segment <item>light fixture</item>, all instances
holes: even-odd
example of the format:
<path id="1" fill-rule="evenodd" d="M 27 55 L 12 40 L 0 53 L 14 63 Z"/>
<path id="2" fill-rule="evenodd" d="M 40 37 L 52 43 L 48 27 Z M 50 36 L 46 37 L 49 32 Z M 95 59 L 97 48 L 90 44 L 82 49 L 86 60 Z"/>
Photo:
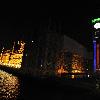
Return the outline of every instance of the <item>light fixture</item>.
<path id="1" fill-rule="evenodd" d="M 100 23 L 99 22 L 95 24 L 94 27 L 95 29 L 99 29 L 100 27 Z"/>

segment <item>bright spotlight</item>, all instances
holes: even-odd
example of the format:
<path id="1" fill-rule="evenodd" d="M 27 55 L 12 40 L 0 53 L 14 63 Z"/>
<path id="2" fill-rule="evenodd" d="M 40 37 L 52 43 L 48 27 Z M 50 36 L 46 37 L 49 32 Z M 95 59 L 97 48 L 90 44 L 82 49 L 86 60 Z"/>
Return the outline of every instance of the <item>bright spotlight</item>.
<path id="1" fill-rule="evenodd" d="M 94 26 L 95 29 L 99 29 L 100 27 L 100 23 L 96 23 Z"/>

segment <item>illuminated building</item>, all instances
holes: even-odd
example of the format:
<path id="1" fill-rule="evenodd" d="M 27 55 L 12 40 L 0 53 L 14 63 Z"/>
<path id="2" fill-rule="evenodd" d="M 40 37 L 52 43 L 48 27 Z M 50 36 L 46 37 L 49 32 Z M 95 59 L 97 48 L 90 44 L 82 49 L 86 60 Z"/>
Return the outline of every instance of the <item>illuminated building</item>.
<path id="1" fill-rule="evenodd" d="M 94 28 L 92 29 L 94 29 L 93 34 L 93 40 L 94 54 L 94 58 L 93 56 L 94 60 L 94 66 L 93 64 L 94 69 L 94 72 L 96 72 L 100 71 L 100 18 L 95 18 L 97 19 L 93 19 L 92 22 Z"/>
<path id="2" fill-rule="evenodd" d="M 84 59 L 87 59 L 87 53 L 88 53 L 85 47 L 76 41 L 64 35 L 63 38 L 64 42 L 62 43 L 64 44 L 63 47 L 64 51 L 65 49 L 64 53 L 65 59 L 64 58 L 65 62 L 66 70 L 70 73 L 84 73 L 85 68 L 84 63 Z"/>
<path id="3" fill-rule="evenodd" d="M 83 63 L 83 59 L 79 56 L 80 55 L 74 54 L 72 58 L 72 73 L 84 73 Z"/>
<path id="4" fill-rule="evenodd" d="M 86 56 L 87 54 L 86 48 L 80 44 L 76 41 L 64 35 L 60 35 L 59 33 L 59 35 L 56 33 L 53 34 L 53 31 L 52 33 L 48 33 L 44 40 L 45 40 L 45 41 L 42 48 L 41 47 L 41 51 L 40 49 L 43 59 L 43 61 L 42 65 L 47 67 L 51 67 L 55 69 L 57 71 L 55 72 L 62 73 L 83 73 L 84 71 L 84 70 L 83 66 L 84 68 L 83 59 L 84 58 L 88 57 Z M 78 56 L 75 59 L 75 61 L 73 61 L 75 53 Z M 74 69 L 74 66 L 77 66 L 77 68 L 75 67 Z M 75 65 L 73 64 L 78 63 Z M 42 50 L 43 48 L 43 52 Z"/>
<path id="5" fill-rule="evenodd" d="M 16 46 L 14 41 L 14 44 L 12 50 L 6 50 L 5 52 L 4 48 L 5 47 L 3 47 L 0 57 L 0 65 L 4 65 L 8 67 L 19 68 L 21 67 L 22 59 L 24 48 L 25 43 L 23 41 L 19 41 L 21 42 L 18 42 L 18 45 L 21 47 L 17 50 L 15 50 L 15 46 Z"/>
<path id="6" fill-rule="evenodd" d="M 14 42 L 14 43 L 11 50 L 5 50 L 4 47 L 3 47 L 0 58 L 0 65 L 4 65 L 8 67 L 19 68 L 27 69 L 28 68 L 34 71 L 34 69 L 37 69 L 37 71 L 42 70 L 43 73 L 52 73 L 54 72 L 59 74 L 66 73 L 82 73 L 84 69 L 83 68 L 83 59 L 80 57 L 86 57 L 86 50 L 82 45 L 78 43 L 74 40 L 64 35 L 64 36 L 60 34 L 59 35 L 55 32 L 54 34 L 50 32 L 50 33 L 44 35 L 39 37 L 37 41 L 26 41 L 25 43 L 22 41 L 18 41 L 18 43 Z M 16 45 L 18 45 L 19 48 L 16 49 Z M 76 56 L 78 57 L 75 57 Z"/>

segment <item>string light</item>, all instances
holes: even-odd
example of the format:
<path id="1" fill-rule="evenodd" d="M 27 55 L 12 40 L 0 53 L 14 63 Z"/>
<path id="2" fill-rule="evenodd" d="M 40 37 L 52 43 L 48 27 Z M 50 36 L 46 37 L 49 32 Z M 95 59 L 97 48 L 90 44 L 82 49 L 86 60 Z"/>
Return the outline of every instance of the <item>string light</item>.
<path id="1" fill-rule="evenodd" d="M 18 40 L 18 45 L 20 45 L 20 48 L 16 53 L 14 48 L 15 46 L 15 41 L 14 43 L 12 51 L 7 50 L 5 51 L 4 52 L 4 48 L 3 46 L 2 52 L 0 56 L 0 65 L 6 65 L 7 67 L 20 68 L 21 68 L 22 58 L 25 44 L 23 41 L 21 41 L 19 42 Z"/>
<path id="2" fill-rule="evenodd" d="M 84 72 L 83 69 L 82 58 L 78 55 L 74 54 L 72 58 L 72 73 L 83 73 Z"/>

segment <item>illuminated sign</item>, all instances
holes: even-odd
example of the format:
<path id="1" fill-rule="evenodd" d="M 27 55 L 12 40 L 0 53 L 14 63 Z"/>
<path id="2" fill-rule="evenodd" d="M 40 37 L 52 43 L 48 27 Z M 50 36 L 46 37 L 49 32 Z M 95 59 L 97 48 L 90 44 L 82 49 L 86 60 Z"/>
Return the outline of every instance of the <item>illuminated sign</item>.
<path id="1" fill-rule="evenodd" d="M 92 22 L 93 23 L 99 22 L 100 20 L 100 18 L 95 18 L 97 19 L 93 19 Z"/>
<path id="2" fill-rule="evenodd" d="M 94 72 L 96 72 L 96 41 L 94 39 L 93 43 L 94 47 Z"/>
<path id="3" fill-rule="evenodd" d="M 94 26 L 95 29 L 99 29 L 100 27 L 100 23 L 96 23 Z"/>

